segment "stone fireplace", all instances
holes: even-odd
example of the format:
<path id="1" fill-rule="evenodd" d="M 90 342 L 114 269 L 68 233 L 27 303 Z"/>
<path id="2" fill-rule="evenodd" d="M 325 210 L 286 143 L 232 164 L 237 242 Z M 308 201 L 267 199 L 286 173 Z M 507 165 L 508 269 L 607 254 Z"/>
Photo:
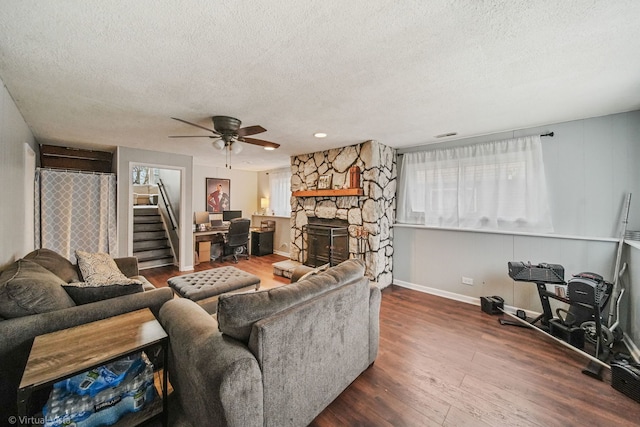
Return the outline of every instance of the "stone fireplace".
<path id="1" fill-rule="evenodd" d="M 368 141 L 357 145 L 291 157 L 292 182 L 291 187 L 293 194 L 291 200 L 292 213 L 291 222 L 291 259 L 301 262 L 305 262 L 306 255 L 303 249 L 307 250 L 309 243 L 306 234 L 308 224 L 317 224 L 332 220 L 340 220 L 348 229 L 348 258 L 362 258 L 365 262 L 367 276 L 380 287 L 385 287 L 392 282 L 393 228 L 396 207 L 395 196 L 397 176 L 396 154 L 395 150 L 376 141 Z M 350 184 L 349 169 L 353 166 L 358 166 L 361 172 L 361 190 L 355 195 L 342 195 Z M 318 178 L 327 175 L 331 176 L 332 187 L 335 191 L 317 190 Z"/>

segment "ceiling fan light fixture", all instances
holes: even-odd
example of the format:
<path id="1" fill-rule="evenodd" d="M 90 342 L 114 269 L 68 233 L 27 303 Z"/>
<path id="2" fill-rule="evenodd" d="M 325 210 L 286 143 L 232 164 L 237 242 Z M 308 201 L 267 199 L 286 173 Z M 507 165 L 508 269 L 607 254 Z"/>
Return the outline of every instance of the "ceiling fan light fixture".
<path id="1" fill-rule="evenodd" d="M 234 141 L 231 146 L 231 150 L 234 154 L 238 154 L 242 151 L 243 147 L 243 144 L 238 141 Z"/>
<path id="2" fill-rule="evenodd" d="M 225 146 L 225 144 L 223 140 L 221 139 L 219 139 L 215 141 L 211 144 L 215 147 L 213 148 L 215 148 L 219 150 L 223 150 Z"/>

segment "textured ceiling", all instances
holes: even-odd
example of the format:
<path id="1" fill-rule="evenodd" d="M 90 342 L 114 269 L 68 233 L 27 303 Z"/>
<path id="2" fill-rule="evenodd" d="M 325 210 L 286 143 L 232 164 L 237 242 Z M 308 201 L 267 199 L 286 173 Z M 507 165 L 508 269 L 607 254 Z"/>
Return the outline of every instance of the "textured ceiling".
<path id="1" fill-rule="evenodd" d="M 168 135 L 199 135 L 205 132 L 170 119 L 176 116 L 211 128 L 211 115 L 230 115 L 243 120 L 243 126 L 259 124 L 269 130 L 255 137 L 281 143 L 279 150 L 268 152 L 251 145 L 231 160 L 234 169 L 265 170 L 289 164 L 289 156 L 358 143 L 371 138 L 396 148 L 436 142 L 435 135 L 454 131 L 465 137 L 638 109 L 640 105 L 640 0 L 607 0 L 399 1 L 395 0 L 253 1 L 174 0 L 170 2 L 82 0 L 35 1 L 1 0 L 0 5 L 0 76 L 39 142 L 78 147 L 112 148 L 117 145 L 191 155 L 198 164 L 224 165 L 224 159 L 207 138 L 169 139 Z M 330 135 L 322 141 L 311 136 L 320 130 Z"/>

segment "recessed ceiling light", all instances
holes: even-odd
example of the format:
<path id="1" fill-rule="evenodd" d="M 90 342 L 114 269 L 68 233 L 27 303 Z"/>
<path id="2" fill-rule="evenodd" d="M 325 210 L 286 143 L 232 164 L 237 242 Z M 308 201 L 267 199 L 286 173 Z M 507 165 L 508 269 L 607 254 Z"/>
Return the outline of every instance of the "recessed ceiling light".
<path id="1" fill-rule="evenodd" d="M 446 133 L 434 136 L 436 137 L 434 138 L 441 138 L 455 136 L 457 135 L 457 132 L 449 132 L 451 133 Z"/>
<path id="2" fill-rule="evenodd" d="M 314 134 L 314 137 L 319 138 L 323 138 L 327 137 L 327 134 L 322 132 L 318 132 Z"/>

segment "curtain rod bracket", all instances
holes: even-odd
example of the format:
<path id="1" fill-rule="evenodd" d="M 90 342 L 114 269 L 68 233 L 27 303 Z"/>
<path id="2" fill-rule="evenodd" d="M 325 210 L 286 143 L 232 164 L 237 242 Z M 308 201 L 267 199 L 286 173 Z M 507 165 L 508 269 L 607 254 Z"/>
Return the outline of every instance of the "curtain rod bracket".
<path id="1" fill-rule="evenodd" d="M 548 132 L 550 133 L 542 134 L 541 133 L 540 137 L 554 137 L 554 132 Z"/>

